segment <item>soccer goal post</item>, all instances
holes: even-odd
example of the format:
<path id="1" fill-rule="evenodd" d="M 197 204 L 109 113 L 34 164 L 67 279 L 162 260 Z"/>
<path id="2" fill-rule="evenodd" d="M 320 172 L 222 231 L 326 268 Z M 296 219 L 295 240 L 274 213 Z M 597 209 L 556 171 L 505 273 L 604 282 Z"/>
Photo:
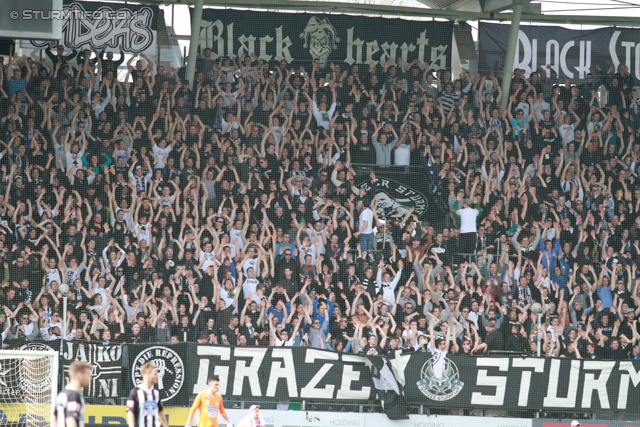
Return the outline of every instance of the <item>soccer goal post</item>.
<path id="1" fill-rule="evenodd" d="M 17 350 L 0 350 L 0 426 L 23 427 L 34 427 L 51 426 L 51 417 L 58 390 L 59 360 L 59 353 L 55 351 Z"/>

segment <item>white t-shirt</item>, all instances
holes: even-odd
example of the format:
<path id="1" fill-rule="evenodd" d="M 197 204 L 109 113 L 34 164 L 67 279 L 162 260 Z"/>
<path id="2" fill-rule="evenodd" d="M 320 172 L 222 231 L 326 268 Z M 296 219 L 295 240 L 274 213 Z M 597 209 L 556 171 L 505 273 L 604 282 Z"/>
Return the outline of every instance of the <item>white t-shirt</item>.
<path id="1" fill-rule="evenodd" d="M 395 150 L 395 165 L 410 165 L 410 144 L 402 144 L 397 148 Z"/>
<path id="2" fill-rule="evenodd" d="M 242 234 L 243 230 L 241 229 L 239 230 L 235 228 L 232 228 L 229 232 L 230 241 L 235 244 L 238 248 L 241 251 L 244 247 L 244 242 L 242 238 Z"/>
<path id="3" fill-rule="evenodd" d="M 73 153 L 70 149 L 65 155 L 66 161 L 66 166 L 68 170 L 74 167 L 74 166 L 81 167 L 82 167 L 82 157 L 85 153 L 82 151 L 78 151 L 77 153 Z"/>
<path id="4" fill-rule="evenodd" d="M 152 234 L 151 229 L 152 225 L 147 223 L 143 225 L 138 223 L 139 224 L 135 224 L 134 228 L 138 235 L 138 241 L 142 240 L 146 240 L 148 247 L 151 247 L 152 243 Z"/>
<path id="5" fill-rule="evenodd" d="M 414 331 L 410 329 L 403 330 L 402 337 L 405 342 L 407 342 L 415 338 L 417 342 L 417 340 L 418 336 L 422 333 L 418 331 Z"/>
<path id="6" fill-rule="evenodd" d="M 311 245 L 307 247 L 301 246 L 299 248 L 299 256 L 301 260 L 305 260 L 306 254 L 310 254 L 312 258 L 311 262 L 314 266 L 316 262 L 317 253 L 317 249 L 315 245 L 311 244 Z"/>
<path id="7" fill-rule="evenodd" d="M 257 285 L 258 287 L 259 281 L 255 278 L 248 278 L 244 280 L 243 284 L 243 288 L 244 298 L 248 298 L 250 294 L 253 295 L 256 293 Z"/>
<path id="8" fill-rule="evenodd" d="M 158 145 L 154 145 L 153 147 L 153 151 L 154 155 L 158 157 L 155 167 L 156 169 L 160 168 L 161 169 L 165 167 L 164 158 L 164 157 L 168 157 L 171 152 L 173 148 L 169 145 L 168 145 L 163 148 L 159 147 Z"/>
<path id="9" fill-rule="evenodd" d="M 476 219 L 479 214 L 478 210 L 474 208 L 462 208 L 456 212 L 461 220 L 460 233 L 468 233 L 477 232 Z"/>
<path id="10" fill-rule="evenodd" d="M 516 111 L 521 109 L 524 113 L 524 117 L 528 117 L 529 115 L 530 109 L 530 105 L 526 102 L 520 102 L 516 107 Z"/>
<path id="11" fill-rule="evenodd" d="M 428 351 L 431 353 L 432 357 L 431 359 L 435 378 L 439 379 L 443 379 L 444 372 L 446 365 L 446 356 L 448 353 L 447 349 L 441 351 L 430 344 L 428 346 Z"/>
<path id="12" fill-rule="evenodd" d="M 286 342 L 279 340 L 281 339 L 276 338 L 274 344 L 275 347 L 285 347 L 294 346 L 295 342 L 295 337 L 293 337 L 291 338 Z"/>
<path id="13" fill-rule="evenodd" d="M 203 251 L 200 254 L 199 258 L 199 262 L 202 262 L 204 258 L 208 259 L 204 262 L 202 268 L 205 272 L 206 270 L 209 266 L 215 266 L 215 261 L 210 258 L 215 258 L 215 253 L 211 252 L 212 253 L 207 253 Z"/>
<path id="14" fill-rule="evenodd" d="M 247 278 L 247 271 L 249 267 L 252 267 L 254 271 L 254 278 L 258 276 L 259 273 L 258 268 L 258 263 L 257 259 L 254 258 L 250 258 L 245 261 L 242 267 L 243 267 L 243 273 Z"/>
<path id="15" fill-rule="evenodd" d="M 52 281 L 56 281 L 58 284 L 62 283 L 62 279 L 59 268 L 54 268 L 52 269 L 47 269 L 46 273 L 47 279 L 46 278 L 47 282 L 46 281 L 47 288 L 49 287 Z"/>
<path id="16" fill-rule="evenodd" d="M 364 221 L 367 221 L 367 225 L 365 229 L 363 230 L 361 234 L 371 234 L 373 231 L 373 211 L 368 207 L 364 209 L 363 209 L 359 216 L 359 224 L 361 228 L 364 223 Z"/>
<path id="17" fill-rule="evenodd" d="M 470 311 L 468 316 L 468 320 L 474 324 L 477 329 L 478 327 L 478 313 L 474 312 L 475 311 Z"/>
<path id="18" fill-rule="evenodd" d="M 575 126 L 572 124 L 563 124 L 558 127 L 559 134 L 565 144 L 571 141 L 574 141 L 575 137 L 574 132 Z"/>
<path id="19" fill-rule="evenodd" d="M 220 291 L 220 299 L 224 300 L 225 302 L 225 307 L 230 307 L 233 302 L 235 298 L 235 294 L 234 293 L 230 293 L 227 289 L 223 288 Z M 235 288 L 234 290 L 231 292 L 235 292 Z M 238 309 L 236 308 L 237 309 L 233 311 L 235 311 Z"/>

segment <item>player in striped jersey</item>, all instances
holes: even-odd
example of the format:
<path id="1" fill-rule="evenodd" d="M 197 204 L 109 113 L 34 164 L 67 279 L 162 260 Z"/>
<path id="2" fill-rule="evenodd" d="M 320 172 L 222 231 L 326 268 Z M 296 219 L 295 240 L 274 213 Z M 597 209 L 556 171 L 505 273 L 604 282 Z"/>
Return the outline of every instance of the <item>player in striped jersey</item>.
<path id="1" fill-rule="evenodd" d="M 165 416 L 159 390 L 154 387 L 158 380 L 158 372 L 153 362 L 149 361 L 141 366 L 140 370 L 142 377 L 142 382 L 131 390 L 126 405 L 128 427 L 169 427 L 166 416 Z"/>
<path id="2" fill-rule="evenodd" d="M 76 361 L 71 364 L 69 368 L 69 373 L 70 381 L 58 395 L 55 404 L 55 409 L 53 415 L 53 427 L 84 427 L 84 400 L 81 393 L 83 388 L 89 385 L 91 378 L 91 366 L 89 363 Z"/>

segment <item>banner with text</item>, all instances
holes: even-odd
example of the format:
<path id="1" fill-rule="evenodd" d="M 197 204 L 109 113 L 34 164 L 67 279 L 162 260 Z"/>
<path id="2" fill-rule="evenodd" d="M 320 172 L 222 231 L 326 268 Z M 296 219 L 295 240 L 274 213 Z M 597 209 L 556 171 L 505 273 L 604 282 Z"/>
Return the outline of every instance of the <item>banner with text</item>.
<path id="1" fill-rule="evenodd" d="M 515 410 L 523 409 L 555 411 L 583 409 L 585 413 L 611 410 L 638 413 L 638 402 L 640 398 L 640 361 L 580 360 L 541 358 L 500 358 L 452 356 L 438 359 L 434 362 L 428 353 L 416 353 L 410 356 L 401 356 L 408 359 L 404 365 L 406 398 L 410 404 L 432 407 L 487 408 Z"/>
<path id="2" fill-rule="evenodd" d="M 189 404 L 189 389 L 200 380 L 199 373 L 193 368 L 199 364 L 196 358 L 198 344 L 181 343 L 169 346 L 150 344 L 137 344 L 127 345 L 129 368 L 126 373 L 126 381 L 128 390 L 142 381 L 140 367 L 149 361 L 153 362 L 158 371 L 158 381 L 157 386 L 160 392 L 161 399 L 168 404 L 176 406 Z M 206 383 L 206 372 L 204 382 Z"/>
<path id="3" fill-rule="evenodd" d="M 119 397 L 123 362 L 123 345 L 96 343 L 75 340 L 69 341 L 54 340 L 42 343 L 29 343 L 15 346 L 16 354 L 19 356 L 21 350 L 36 351 L 53 351 L 60 352 L 58 387 L 61 388 L 68 383 L 68 367 L 74 361 L 88 362 L 92 365 L 91 382 L 84 390 L 84 396 L 96 398 L 110 398 Z M 19 369 L 9 369 L 3 370 L 0 366 L 0 383 L 8 394 L 15 393 L 4 402 L 24 402 L 24 393 L 32 389 L 36 389 L 40 392 L 51 389 L 51 373 L 46 371 L 38 372 L 36 379 L 28 368 L 17 365 Z M 13 380 L 20 386 L 16 388 L 7 387 Z M 0 402 L 3 394 L 0 390 Z M 8 378 L 4 379 L 3 372 Z"/>
<path id="4" fill-rule="evenodd" d="M 261 347 L 201 346 L 189 344 L 167 346 L 138 344 L 128 346 L 131 384 L 139 382 L 139 367 L 147 361 L 153 361 L 159 371 L 159 388 L 163 399 L 173 405 L 181 404 L 207 388 L 206 380 L 209 376 L 216 375 L 220 376 L 220 393 L 227 397 L 242 397 L 246 399 L 272 398 L 278 401 L 309 399 L 316 400 L 357 400 L 365 402 L 372 396 L 372 385 L 370 369 L 366 366 L 364 357 L 302 347 L 285 348 Z"/>
<path id="5" fill-rule="evenodd" d="M 520 27 L 514 63 L 512 69 L 517 68 L 523 69 L 527 77 L 540 66 L 545 67 L 549 64 L 555 74 L 577 80 L 584 79 L 589 72 L 595 73 L 597 64 L 605 74 L 611 65 L 617 68 L 620 63 L 629 66 L 629 74 L 640 80 L 640 39 L 640 29 L 620 28 L 613 27 L 590 30 L 572 30 L 556 26 L 521 25 Z M 483 72 L 497 71 L 503 66 L 506 55 L 508 36 L 510 25 L 481 22 L 479 29 L 479 69 Z"/>
<path id="6" fill-rule="evenodd" d="M 88 362 L 92 365 L 91 380 L 89 386 L 84 389 L 84 395 L 88 397 L 103 398 L 111 398 L 120 397 L 119 393 L 122 373 L 123 345 L 114 343 L 110 344 L 87 342 L 73 340 L 73 341 L 63 341 L 61 352 L 61 363 L 64 367 L 64 378 L 61 384 L 63 387 L 68 381 L 68 369 L 70 364 L 74 361 Z"/>
<path id="7" fill-rule="evenodd" d="M 69 43 L 76 49 L 91 49 L 95 47 L 100 51 L 107 42 L 107 51 L 118 52 L 121 44 L 125 53 L 144 53 L 150 56 L 157 56 L 157 30 L 158 6 L 152 6 L 102 2 L 76 1 L 65 0 L 61 16 L 64 20 L 62 28 L 63 38 L 58 42 L 62 44 Z M 37 40 L 22 40 L 22 48 L 46 48 L 51 41 Z"/>
<path id="8" fill-rule="evenodd" d="M 211 9 L 205 9 L 203 13 L 199 45 L 202 51 L 207 47 L 212 48 L 212 59 L 221 56 L 239 57 L 243 54 L 254 53 L 264 61 L 276 60 L 307 65 L 316 58 L 325 66 L 331 62 L 353 64 L 385 63 L 389 59 L 394 65 L 400 57 L 405 65 L 416 59 L 422 62 L 428 62 L 433 70 L 451 67 L 453 22 L 416 21 L 331 14 L 285 13 Z"/>
<path id="9" fill-rule="evenodd" d="M 265 409 L 263 404 L 260 413 L 268 427 L 313 427 L 336 426 L 355 427 L 376 426 L 409 427 L 467 427 L 471 425 L 482 425 L 488 427 L 534 427 L 534 422 L 530 419 L 461 416 L 431 415 L 410 415 L 410 419 L 394 421 L 391 425 L 386 415 L 380 413 L 358 412 L 340 412 L 301 410 L 282 411 Z M 126 425 L 126 408 L 122 405 L 118 406 L 86 405 L 85 410 L 85 426 L 98 424 L 121 425 Z M 184 421 L 188 414 L 189 408 L 178 408 L 166 406 L 164 411 L 168 418 L 169 425 L 174 426 L 184 425 Z M 235 424 L 246 416 L 247 409 L 233 409 L 225 408 L 230 420 Z M 585 421 L 583 427 L 627 427 L 621 423 L 617 425 L 613 423 L 595 426 Z M 223 418 L 219 417 L 218 426 L 230 426 Z M 570 427 L 570 419 L 566 422 L 553 427 Z M 193 425 L 199 415 L 194 415 Z"/>
<path id="10" fill-rule="evenodd" d="M 172 406 L 188 405 L 189 399 L 207 388 L 206 381 L 210 375 L 220 376 L 220 393 L 227 398 L 235 397 L 248 401 L 311 401 L 365 403 L 377 396 L 382 389 L 379 374 L 374 380 L 365 356 L 339 353 L 304 347 L 238 347 L 199 345 L 192 343 L 171 345 L 147 344 L 108 345 L 75 341 L 64 341 L 61 353 L 61 364 L 65 369 L 74 360 L 87 361 L 93 365 L 92 382 L 85 392 L 88 397 L 108 398 L 126 396 L 131 387 L 140 382 L 140 366 L 150 361 L 157 367 L 159 375 L 158 387 L 164 402 Z M 409 404 L 429 407 L 508 410 L 534 410 L 559 411 L 581 409 L 585 412 L 622 411 L 632 414 L 639 414 L 640 386 L 640 360 L 582 360 L 510 357 L 497 358 L 453 356 L 433 359 L 429 353 L 417 352 L 387 358 L 388 373 L 383 377 L 388 383 L 395 377 Z M 8 361 L 0 361 L 0 384 L 12 385 L 21 381 Z M 13 394 L 0 391 L 0 402 L 18 402 L 26 382 Z M 23 349 L 60 349 L 60 341 L 45 344 L 31 344 Z M 66 374 L 59 384 L 65 385 Z"/>
<path id="11" fill-rule="evenodd" d="M 435 200 L 431 197 L 430 188 L 431 179 L 428 171 L 422 167 L 411 169 L 410 173 L 406 173 L 406 168 L 402 166 L 392 166 L 380 167 L 354 164 L 353 167 L 356 172 L 356 178 L 355 185 L 359 188 L 364 188 L 368 193 L 377 195 L 378 201 L 376 208 L 378 219 L 393 219 L 399 221 L 409 213 L 413 207 L 413 214 L 422 219 L 429 219 L 432 224 L 437 222 L 437 211 L 430 209 L 430 204 L 435 205 Z M 385 238 L 383 233 L 376 233 L 375 238 L 379 244 Z M 376 180 L 370 178 L 371 171 L 375 172 Z"/>

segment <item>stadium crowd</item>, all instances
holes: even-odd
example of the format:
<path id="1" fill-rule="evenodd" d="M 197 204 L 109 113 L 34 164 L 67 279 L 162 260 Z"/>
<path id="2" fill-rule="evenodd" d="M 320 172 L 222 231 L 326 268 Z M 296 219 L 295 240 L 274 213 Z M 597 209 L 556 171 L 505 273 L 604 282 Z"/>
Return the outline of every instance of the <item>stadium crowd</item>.
<path id="1" fill-rule="evenodd" d="M 125 76 L 117 76 L 125 57 L 98 49 L 83 51 L 51 45 L 43 62 L 15 55 L 3 59 L 0 108 L 1 126 L 0 256 L 4 265 L 0 296 L 0 326 L 4 347 L 58 339 L 132 343 L 142 342 L 290 346 L 299 345 L 364 354 L 437 349 L 477 356 L 496 350 L 535 355 L 541 335 L 541 353 L 549 357 L 635 359 L 640 353 L 638 258 L 640 254 L 640 122 L 638 93 L 625 65 L 603 71 L 599 66 L 579 84 L 553 75 L 550 67 L 541 67 L 527 78 L 515 69 L 510 93 L 501 93 L 502 73 L 452 74 L 418 61 L 364 65 L 264 62 L 254 55 L 214 58 L 209 48 L 198 58 L 195 82 L 184 81 L 184 71 L 157 66 L 145 55 L 130 58 Z M 448 208 L 445 216 L 432 211 L 420 219 L 410 207 L 395 219 L 378 217 L 377 174 L 366 172 L 370 190 L 357 187 L 357 164 L 414 166 L 426 169 L 432 178 L 428 193 Z M 68 324 L 63 324 L 60 285 L 70 286 Z M 531 311 L 534 303 L 541 303 L 541 315 Z M 507 109 L 500 106 L 501 97 L 508 97 Z M 380 244 L 378 234 L 389 234 Z"/>

